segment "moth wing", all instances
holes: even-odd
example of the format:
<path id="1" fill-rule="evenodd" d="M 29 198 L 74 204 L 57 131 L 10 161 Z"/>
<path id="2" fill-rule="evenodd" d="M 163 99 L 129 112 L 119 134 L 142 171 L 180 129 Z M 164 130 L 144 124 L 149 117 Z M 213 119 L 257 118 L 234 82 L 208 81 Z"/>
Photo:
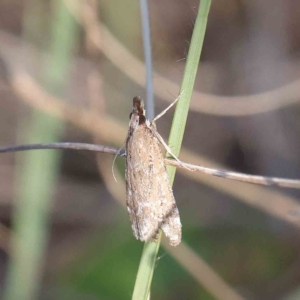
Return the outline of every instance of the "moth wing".
<path id="1" fill-rule="evenodd" d="M 167 173 L 164 161 L 159 142 L 155 137 L 154 141 L 155 147 L 158 154 L 154 166 L 155 171 L 152 177 L 156 179 L 153 183 L 154 188 L 150 191 L 153 193 L 153 198 L 156 198 L 156 203 L 155 210 L 158 220 L 159 224 L 159 228 L 161 228 L 168 239 L 170 244 L 174 246 L 178 245 L 181 241 L 181 228 L 182 226 L 180 220 L 179 213 L 170 183 L 169 177 Z"/>
<path id="2" fill-rule="evenodd" d="M 142 241 L 147 241 L 151 238 L 155 238 L 160 227 L 169 239 L 171 245 L 178 245 L 181 240 L 181 225 L 178 211 L 165 167 L 164 161 L 159 142 L 153 134 L 152 130 L 144 124 L 137 127 L 131 136 L 127 137 L 126 176 L 127 180 L 126 184 L 127 190 L 127 206 L 130 217 L 134 235 L 138 239 Z"/>
<path id="3" fill-rule="evenodd" d="M 155 216 L 154 203 L 152 195 L 154 177 L 153 179 L 153 167 L 152 158 L 154 155 L 154 150 L 149 130 L 145 125 L 140 125 L 135 130 L 129 138 L 127 140 L 126 173 L 127 203 L 128 210 L 131 221 L 134 236 L 141 241 L 147 241 L 151 238 L 156 236 L 159 228 L 159 224 Z"/>

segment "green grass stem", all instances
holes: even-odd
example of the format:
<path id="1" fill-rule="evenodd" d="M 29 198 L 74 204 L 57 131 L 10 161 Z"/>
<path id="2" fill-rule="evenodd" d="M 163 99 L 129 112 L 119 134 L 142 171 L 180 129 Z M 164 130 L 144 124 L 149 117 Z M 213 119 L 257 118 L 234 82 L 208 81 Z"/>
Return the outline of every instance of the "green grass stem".
<path id="1" fill-rule="evenodd" d="M 211 4 L 211 0 L 202 0 L 200 3 L 188 54 L 180 92 L 181 97 L 177 104 L 173 120 L 168 143 L 174 154 L 178 156 L 180 151 L 187 119 L 189 108 L 189 104 L 191 99 L 199 62 L 203 44 L 206 28 L 209 10 Z M 153 275 L 160 243 L 160 237 L 158 243 L 151 242 L 145 243 L 142 254 L 132 297 L 133 300 L 144 300 L 148 299 Z M 172 167 L 167 167 L 168 174 L 172 185 L 175 177 L 176 168 Z"/>

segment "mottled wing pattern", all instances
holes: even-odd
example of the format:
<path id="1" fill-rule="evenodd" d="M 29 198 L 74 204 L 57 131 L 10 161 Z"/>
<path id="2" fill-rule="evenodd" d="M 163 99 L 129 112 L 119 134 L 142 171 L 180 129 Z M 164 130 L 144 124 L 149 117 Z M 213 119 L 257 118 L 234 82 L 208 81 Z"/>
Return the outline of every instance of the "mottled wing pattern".
<path id="1" fill-rule="evenodd" d="M 131 221 L 134 236 L 141 241 L 147 241 L 151 238 L 155 238 L 161 228 L 169 240 L 171 245 L 175 246 L 179 244 L 181 240 L 181 226 L 178 208 L 177 208 L 166 170 L 159 142 L 153 133 L 157 129 L 147 121 L 139 125 L 139 115 L 132 115 L 126 143 L 126 177 L 127 199 L 127 207 Z"/>

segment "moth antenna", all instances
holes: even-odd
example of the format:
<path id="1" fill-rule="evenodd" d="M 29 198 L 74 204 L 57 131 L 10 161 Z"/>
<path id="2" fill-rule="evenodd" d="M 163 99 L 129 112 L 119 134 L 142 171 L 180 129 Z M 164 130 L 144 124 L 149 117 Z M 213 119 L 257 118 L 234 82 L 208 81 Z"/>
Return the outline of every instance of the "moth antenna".
<path id="1" fill-rule="evenodd" d="M 175 103 L 179 100 L 183 93 L 183 90 L 174 101 L 165 109 L 152 120 L 151 123 L 153 123 L 160 118 L 174 105 L 175 105 Z"/>
<path id="2" fill-rule="evenodd" d="M 124 143 L 123 144 L 121 148 L 119 148 L 119 149 L 115 155 L 113 160 L 112 167 L 112 174 L 115 181 L 117 184 L 117 180 L 114 172 L 114 167 L 116 159 L 120 154 L 123 149 L 124 146 L 126 142 Z"/>

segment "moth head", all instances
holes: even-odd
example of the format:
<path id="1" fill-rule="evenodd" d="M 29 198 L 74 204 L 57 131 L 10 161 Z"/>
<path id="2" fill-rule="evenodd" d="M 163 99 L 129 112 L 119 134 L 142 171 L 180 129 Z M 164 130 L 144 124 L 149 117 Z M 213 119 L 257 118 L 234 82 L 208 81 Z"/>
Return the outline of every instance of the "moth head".
<path id="1" fill-rule="evenodd" d="M 133 109 L 130 115 L 130 120 L 134 114 L 139 116 L 139 124 L 142 124 L 146 122 L 145 111 L 144 107 L 144 103 L 143 99 L 139 96 L 133 98 Z"/>

